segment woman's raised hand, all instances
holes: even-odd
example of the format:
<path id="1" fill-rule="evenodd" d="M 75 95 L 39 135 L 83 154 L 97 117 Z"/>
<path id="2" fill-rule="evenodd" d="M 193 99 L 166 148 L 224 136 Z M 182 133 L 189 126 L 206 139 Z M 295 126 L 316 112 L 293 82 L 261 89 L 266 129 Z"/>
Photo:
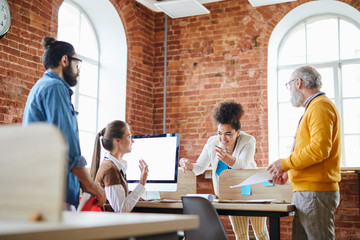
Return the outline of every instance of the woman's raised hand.
<path id="1" fill-rule="evenodd" d="M 143 159 L 140 159 L 139 162 L 139 167 L 141 171 L 140 184 L 143 184 L 141 185 L 145 186 L 147 179 L 149 170 L 148 172 L 148 166 Z"/>
<path id="2" fill-rule="evenodd" d="M 217 157 L 220 160 L 224 160 L 224 159 L 232 156 L 229 151 L 225 149 L 218 146 L 216 146 L 215 149 Z"/>
<path id="3" fill-rule="evenodd" d="M 192 171 L 193 169 L 193 163 L 197 162 L 195 161 L 193 161 L 189 159 L 185 158 L 181 158 L 180 161 L 180 168 L 181 166 L 184 170 L 185 173 L 185 170 L 189 170 Z"/>

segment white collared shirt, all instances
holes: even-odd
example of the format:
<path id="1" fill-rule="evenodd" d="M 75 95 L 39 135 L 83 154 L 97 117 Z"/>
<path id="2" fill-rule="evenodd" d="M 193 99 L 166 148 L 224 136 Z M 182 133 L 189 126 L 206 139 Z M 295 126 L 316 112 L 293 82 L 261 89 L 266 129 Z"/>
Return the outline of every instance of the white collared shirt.
<path id="1" fill-rule="evenodd" d="M 141 184 L 138 184 L 132 192 L 126 196 L 125 188 L 120 184 L 116 184 L 118 185 L 105 186 L 105 190 L 106 196 L 114 212 L 130 212 L 134 207 L 142 195 L 145 191 L 145 187 Z M 122 170 L 124 174 L 126 174 L 127 166 L 127 162 L 122 159 L 120 161 L 113 156 L 109 152 L 105 152 L 104 157 L 104 161 L 112 161 L 121 172 Z M 139 173 L 140 175 L 140 170 Z"/>

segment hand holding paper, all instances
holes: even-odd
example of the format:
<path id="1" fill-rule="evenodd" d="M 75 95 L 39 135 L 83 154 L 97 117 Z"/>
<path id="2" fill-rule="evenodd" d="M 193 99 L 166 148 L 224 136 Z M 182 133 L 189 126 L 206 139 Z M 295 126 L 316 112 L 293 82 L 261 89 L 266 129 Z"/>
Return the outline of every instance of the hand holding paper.
<path id="1" fill-rule="evenodd" d="M 268 173 L 255 173 L 255 174 L 248 178 L 246 180 L 239 184 L 238 185 L 230 186 L 230 188 L 234 188 L 243 186 L 255 184 L 270 181 L 268 180 L 272 180 L 273 176 L 272 174 Z"/>

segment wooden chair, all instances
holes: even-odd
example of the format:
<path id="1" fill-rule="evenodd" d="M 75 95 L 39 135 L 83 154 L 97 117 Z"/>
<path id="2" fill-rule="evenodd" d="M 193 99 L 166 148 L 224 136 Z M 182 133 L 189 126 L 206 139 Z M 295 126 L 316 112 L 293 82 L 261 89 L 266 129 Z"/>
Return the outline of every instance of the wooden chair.
<path id="1" fill-rule="evenodd" d="M 284 185 L 265 186 L 264 187 L 262 183 L 251 185 L 251 195 L 241 195 L 241 187 L 233 188 L 229 188 L 231 186 L 239 184 L 248 178 L 256 173 L 267 173 L 266 168 L 259 168 L 257 169 L 225 170 L 220 174 L 219 179 L 219 201 L 236 200 L 246 200 L 269 199 L 273 199 L 278 202 L 282 201 L 291 202 L 292 200 L 292 186 L 289 181 Z"/>
<path id="2" fill-rule="evenodd" d="M 183 214 L 189 214 L 198 215 L 200 220 L 200 225 L 198 229 L 192 230 L 185 230 L 185 236 L 187 240 L 198 240 L 202 239 L 211 240 L 228 240 L 227 235 L 220 218 L 216 210 L 210 201 L 202 197 L 182 196 L 183 210 Z"/>
<path id="3" fill-rule="evenodd" d="M 0 126 L 0 190 L 1 194 L 0 203 L 0 218 L 5 219 L 39 220 L 52 221 L 60 221 L 64 202 L 65 188 L 65 168 L 67 161 L 67 148 L 64 137 L 58 129 L 51 125 L 43 123 L 38 123 L 26 126 L 16 125 L 6 125 Z"/>
<path id="4" fill-rule="evenodd" d="M 162 192 L 160 193 L 161 199 L 181 200 L 181 196 L 183 195 L 196 193 L 196 178 L 195 174 L 191 171 L 188 171 L 188 170 L 184 172 L 183 168 L 179 167 L 178 170 L 178 178 L 177 191 L 175 192 Z"/>

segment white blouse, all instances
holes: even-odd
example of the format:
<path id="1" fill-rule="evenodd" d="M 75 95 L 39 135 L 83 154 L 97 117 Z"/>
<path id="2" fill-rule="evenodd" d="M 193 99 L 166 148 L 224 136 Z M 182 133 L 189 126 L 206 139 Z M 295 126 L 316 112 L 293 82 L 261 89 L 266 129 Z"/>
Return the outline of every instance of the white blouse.
<path id="1" fill-rule="evenodd" d="M 195 175 L 199 175 L 203 173 L 207 169 L 210 164 L 212 165 L 212 178 L 215 195 L 219 195 L 219 178 L 216 172 L 217 166 L 219 161 L 217 157 L 215 149 L 215 145 L 220 145 L 220 143 L 217 136 L 213 136 L 208 139 L 206 144 L 203 149 L 201 154 L 197 160 L 197 162 L 193 164 L 193 171 Z M 233 169 L 252 169 L 256 168 L 256 164 L 254 160 L 256 141 L 254 137 L 242 131 L 237 139 L 236 145 L 232 155 L 236 159 L 235 163 L 230 167 Z"/>
<path id="2" fill-rule="evenodd" d="M 110 205 L 115 212 L 131 212 L 131 211 L 139 200 L 142 195 L 145 191 L 145 187 L 141 184 L 138 184 L 132 192 L 126 196 L 125 188 L 120 184 L 116 184 L 118 185 L 105 186 L 105 193 Z M 105 158 L 104 161 L 112 161 L 116 165 L 118 169 L 123 171 L 124 174 L 126 174 L 127 166 L 127 162 L 123 159 L 119 161 L 119 160 L 114 157 L 107 151 L 104 155 Z"/>

